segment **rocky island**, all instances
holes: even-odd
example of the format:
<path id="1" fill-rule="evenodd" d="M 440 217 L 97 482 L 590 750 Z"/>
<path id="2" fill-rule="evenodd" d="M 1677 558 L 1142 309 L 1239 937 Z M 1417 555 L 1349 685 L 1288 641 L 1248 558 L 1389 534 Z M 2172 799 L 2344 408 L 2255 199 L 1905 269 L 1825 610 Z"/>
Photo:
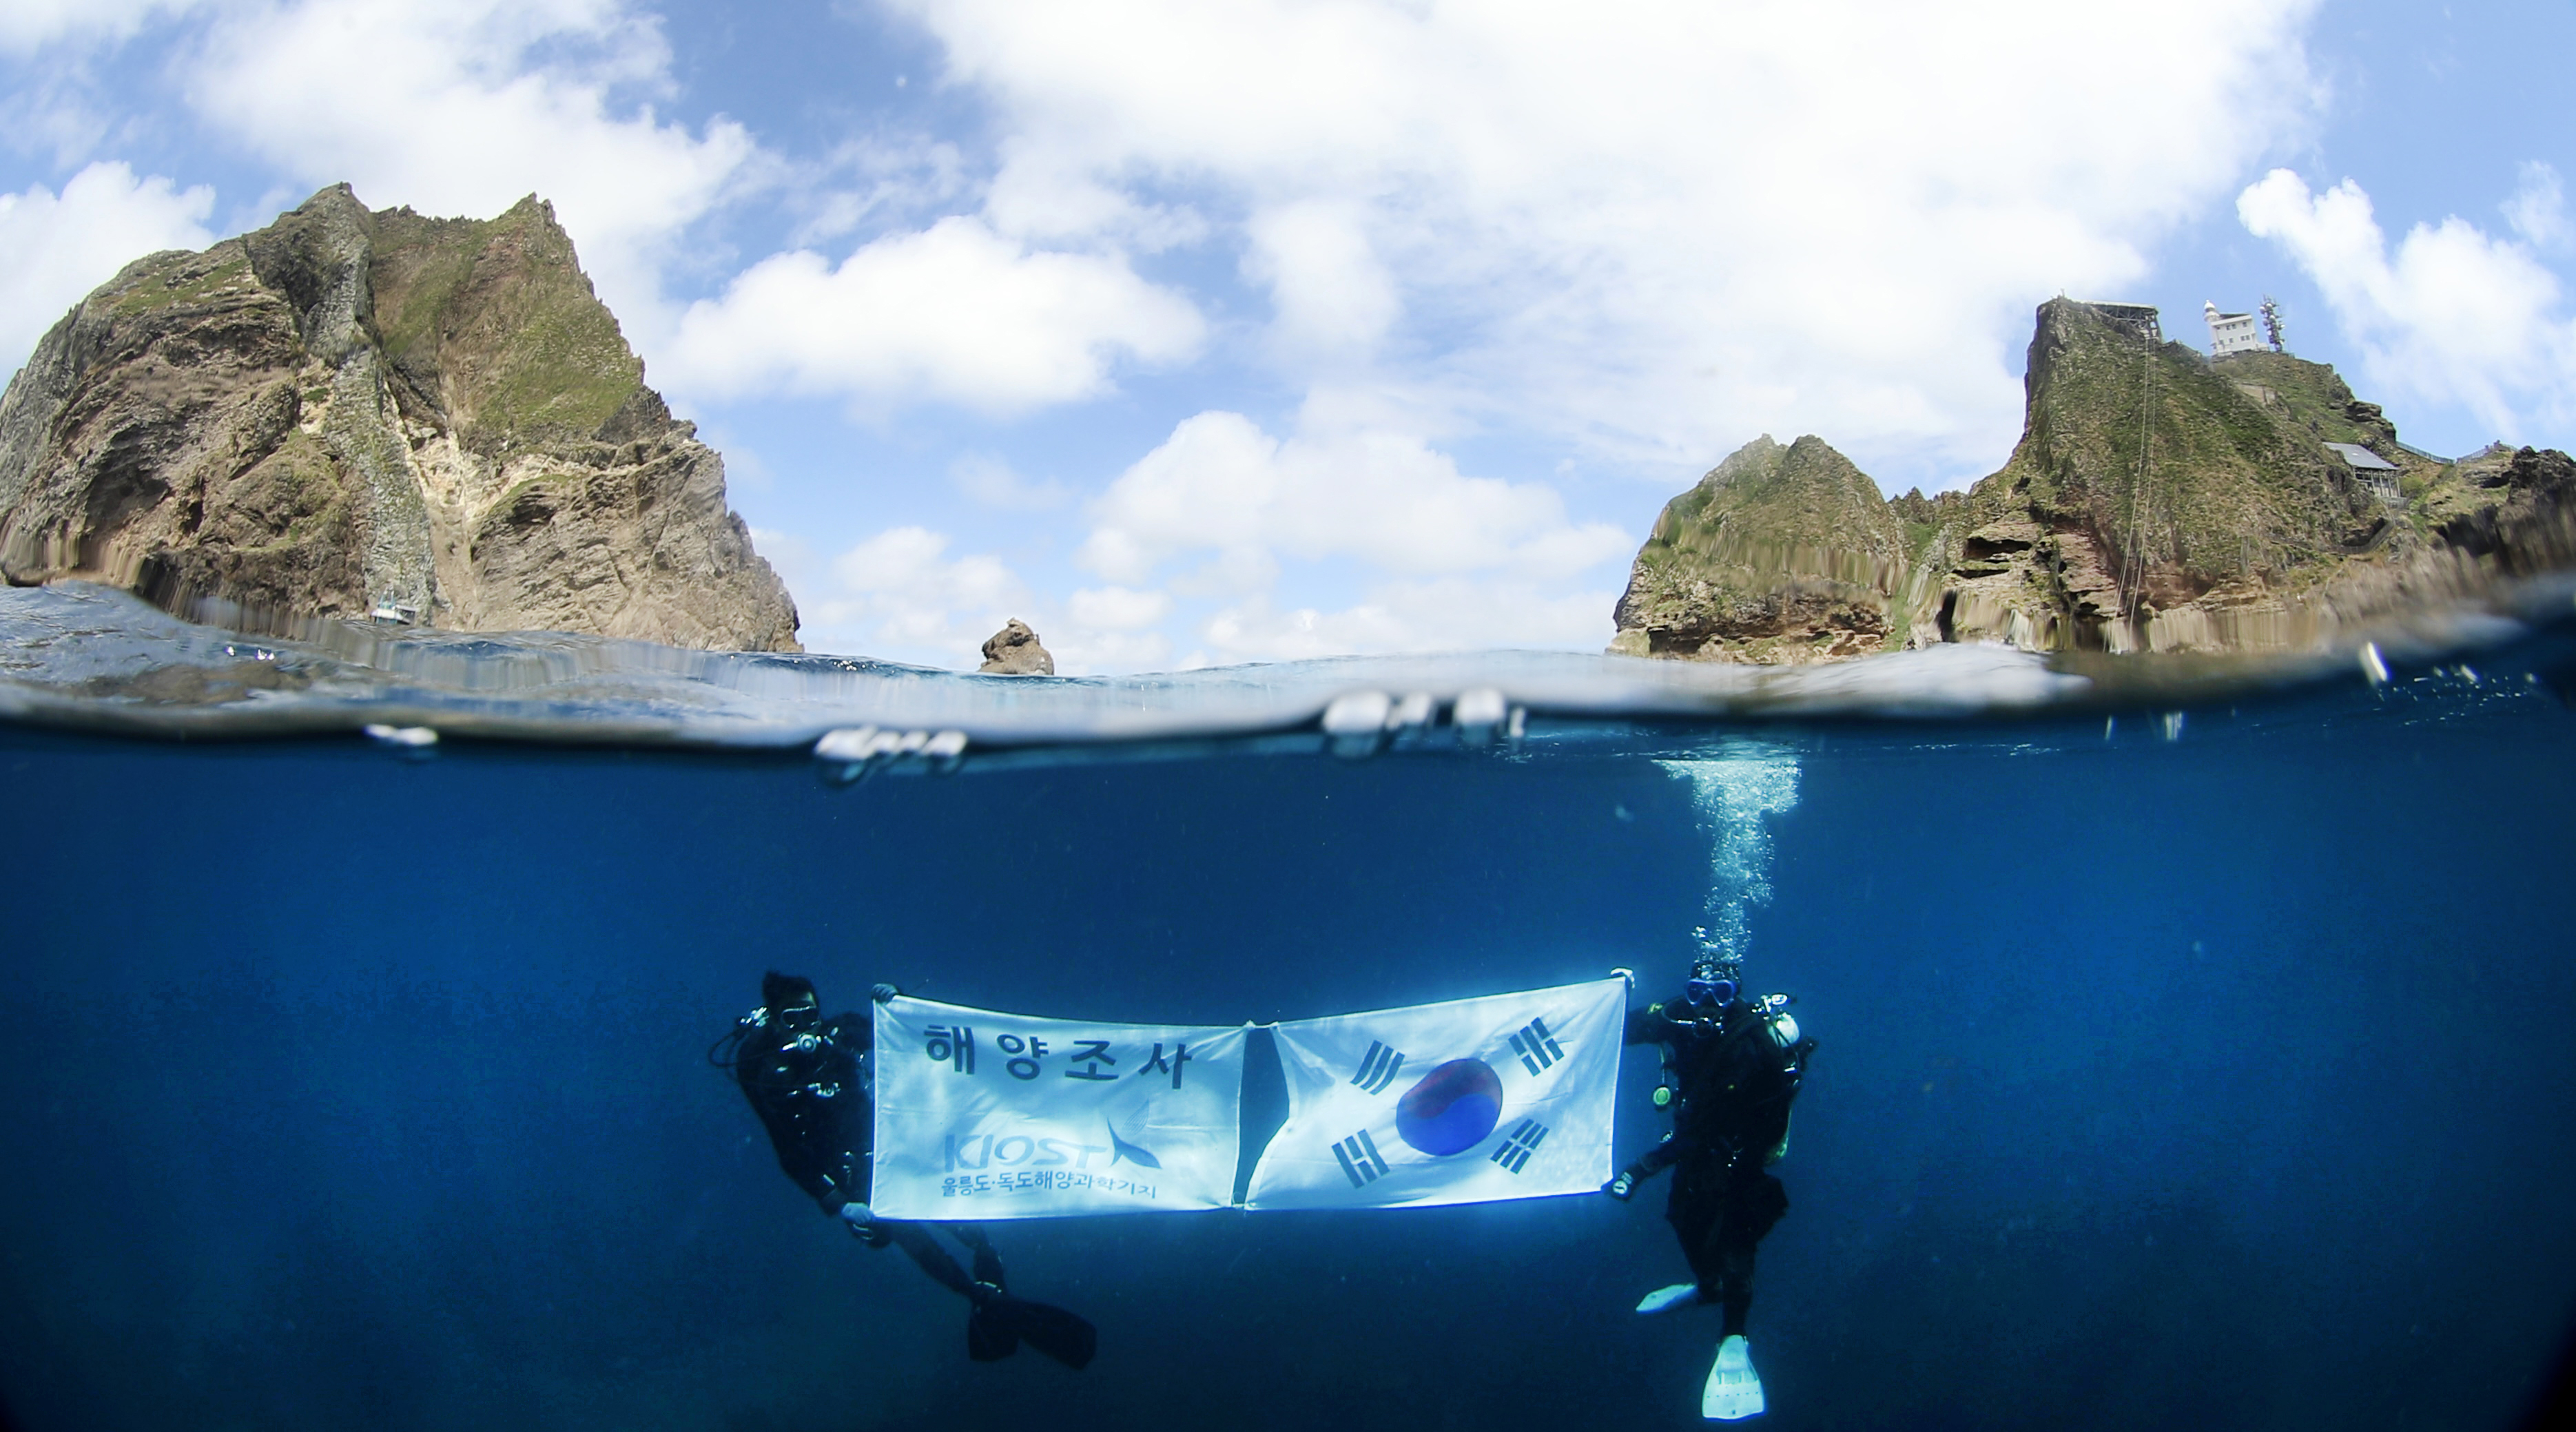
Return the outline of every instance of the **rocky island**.
<path id="1" fill-rule="evenodd" d="M 2477 597 L 2512 579 L 2576 565 L 2576 464 L 2560 451 L 2496 446 L 2453 463 L 2405 447 L 2379 406 L 2358 399 L 2331 367 L 2260 348 L 2212 358 L 2163 337 L 2155 309 L 2057 299 L 2040 306 L 2027 364 L 2025 433 L 2002 468 L 1964 491 L 1884 499 L 1875 483 L 1817 436 L 1781 446 L 1766 435 L 1740 449 L 1663 509 L 1616 608 L 1613 653 L 1795 665 L 1954 641 L 1998 641 L 2033 650 L 2278 651 L 2309 649 L 2425 604 Z"/>
<path id="2" fill-rule="evenodd" d="M 532 196 L 491 221 L 427 218 L 404 208 L 369 211 L 344 184 L 323 190 L 269 227 L 198 252 L 161 252 L 132 263 L 54 326 L 0 398 L 0 574 L 15 586 L 79 577 L 132 589 L 185 616 L 223 602 L 236 620 L 369 617 L 469 631 L 546 630 L 628 637 L 688 647 L 796 651 L 797 615 L 785 589 L 727 505 L 722 460 L 643 383 L 643 366 L 594 292 L 550 206 Z"/>

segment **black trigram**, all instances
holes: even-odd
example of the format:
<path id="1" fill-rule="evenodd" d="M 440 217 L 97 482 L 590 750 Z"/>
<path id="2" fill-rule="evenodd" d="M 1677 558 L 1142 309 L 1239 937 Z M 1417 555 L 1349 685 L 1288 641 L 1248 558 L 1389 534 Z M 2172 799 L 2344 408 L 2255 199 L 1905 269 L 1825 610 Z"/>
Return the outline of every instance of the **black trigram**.
<path id="1" fill-rule="evenodd" d="M 1534 1152 L 1549 1132 L 1548 1128 L 1529 1119 L 1522 1119 L 1490 1156 L 1491 1161 L 1501 1165 L 1506 1171 L 1516 1175 L 1521 1172 Z"/>
<path id="2" fill-rule="evenodd" d="M 1336 1157 L 1354 1187 L 1358 1188 L 1387 1175 L 1390 1170 L 1367 1130 L 1363 1129 L 1333 1146 Z"/>
<path id="3" fill-rule="evenodd" d="M 1561 1047 L 1539 1018 L 1533 1018 L 1523 1029 L 1511 1035 L 1509 1043 L 1530 1074 L 1536 1075 L 1564 1057 Z"/>
<path id="4" fill-rule="evenodd" d="M 1405 1055 L 1373 1039 L 1367 1053 L 1349 1082 L 1372 1094 L 1381 1092 L 1392 1083 L 1405 1060 Z"/>

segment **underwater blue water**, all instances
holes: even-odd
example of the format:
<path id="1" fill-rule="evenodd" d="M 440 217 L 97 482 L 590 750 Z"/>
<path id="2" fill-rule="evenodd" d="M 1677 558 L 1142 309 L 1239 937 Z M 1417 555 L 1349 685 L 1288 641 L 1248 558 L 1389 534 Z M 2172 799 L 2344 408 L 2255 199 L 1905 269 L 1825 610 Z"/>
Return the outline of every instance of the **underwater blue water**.
<path id="1" fill-rule="evenodd" d="M 726 1429 L 1691 1427 L 1716 1315 L 1630 1316 L 1640 1294 L 1686 1275 L 1652 1184 L 1644 1195 L 1364 1213 L 1207 1214 L 995 1224 L 1015 1292 L 1071 1306 L 1101 1328 L 1093 1367 L 966 1361 L 960 1304 L 894 1254 L 858 1247 L 780 1175 L 752 1115 L 704 1055 L 775 967 L 813 976 L 829 1009 L 860 1007 L 877 979 L 935 999 L 1054 1015 L 1195 1024 L 1300 1017 L 1568 982 L 1631 965 L 1666 994 L 1710 913 L 1716 815 L 1663 758 L 1718 755 L 1795 770 L 1795 804 L 1762 817 L 1769 898 L 1742 906 L 1752 988 L 1791 991 L 1817 1052 L 1780 1173 L 1793 1206 L 1763 1247 L 1751 1335 L 1777 1428 L 2507 1427 L 2535 1393 L 2576 1313 L 2576 972 L 2565 918 L 2576 838 L 2576 716 L 2537 678 L 2548 653 L 2468 677 L 2419 666 L 2377 692 L 2356 680 L 2161 713 L 2088 709 L 2007 721 L 1624 728 L 1555 746 L 1002 766 L 834 785 L 804 756 L 445 743 L 426 761 L 357 737 L 189 746 L 0 725 L 6 992 L 0 996 L 0 1399 L 26 1428 Z M 1650 1057 L 1624 1068 L 1620 1157 L 1656 1137 Z M 1276 1072 L 1251 1097 L 1275 1124 Z"/>

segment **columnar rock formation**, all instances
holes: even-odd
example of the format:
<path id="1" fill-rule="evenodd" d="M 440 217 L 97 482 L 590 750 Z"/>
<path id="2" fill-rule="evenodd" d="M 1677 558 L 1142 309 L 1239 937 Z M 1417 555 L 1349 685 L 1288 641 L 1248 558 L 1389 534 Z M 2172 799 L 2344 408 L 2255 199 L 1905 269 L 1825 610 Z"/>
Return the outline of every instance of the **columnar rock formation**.
<path id="1" fill-rule="evenodd" d="M 1908 563 L 1907 531 L 1870 479 L 1821 439 L 1806 435 L 1784 449 L 1766 434 L 1733 453 L 1694 488 L 1669 502 L 1639 556 L 1615 614 L 1621 642 L 1612 649 L 1641 655 L 1696 656 L 1791 664 L 1837 659 L 1885 649 L 1901 615 Z"/>
<path id="2" fill-rule="evenodd" d="M 2026 431 L 2004 468 L 1964 492 L 1879 501 L 1877 486 L 1813 436 L 1782 450 L 1767 437 L 1745 447 L 1668 506 L 1638 557 L 1619 607 L 1613 652 L 1790 664 L 1949 641 L 1991 640 L 2039 650 L 2284 650 L 2311 647 L 2424 602 L 2478 595 L 2504 579 L 2576 565 L 2576 466 L 2559 452 L 2501 447 L 2449 464 L 2404 447 L 2378 406 L 2358 400 L 2330 367 L 2265 350 L 2210 360 L 2111 311 L 2062 299 L 2041 306 L 2028 358 Z M 2362 474 L 2329 443 L 2365 449 L 2395 469 Z"/>
<path id="3" fill-rule="evenodd" d="M 51 330 L 0 400 L 0 572 L 17 585 L 77 576 L 134 588 L 184 612 L 208 597 L 279 617 L 388 615 L 453 629 L 582 631 L 699 647 L 795 650 L 796 615 L 784 589 L 726 504 L 721 460 L 642 383 L 642 366 L 593 292 L 549 206 L 532 196 L 492 221 L 427 218 L 403 208 L 369 212 L 345 185 L 325 189 L 268 228 L 197 253 L 163 252 L 132 263 Z"/>

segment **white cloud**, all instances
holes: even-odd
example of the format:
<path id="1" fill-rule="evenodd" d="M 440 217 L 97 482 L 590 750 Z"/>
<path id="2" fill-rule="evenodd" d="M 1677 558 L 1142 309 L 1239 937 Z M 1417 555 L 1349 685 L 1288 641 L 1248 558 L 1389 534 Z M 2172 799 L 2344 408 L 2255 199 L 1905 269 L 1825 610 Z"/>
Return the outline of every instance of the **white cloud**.
<path id="1" fill-rule="evenodd" d="M 161 249 L 206 247 L 216 237 L 203 226 L 215 202 L 212 190 L 202 186 L 180 191 L 166 177 L 137 178 L 126 163 L 102 162 L 90 164 L 65 184 L 59 195 L 41 185 L 0 196 L 0 253 L 9 257 L 0 270 L 0 359 L 15 369 L 41 336 L 87 293 L 133 259 Z"/>
<path id="2" fill-rule="evenodd" d="M 1051 633 L 1042 629 L 1041 635 L 1055 661 L 1057 674 L 1071 676 L 1165 670 L 1172 669 L 1172 643 L 1160 632 L 1092 632 L 1059 629 Z"/>
<path id="3" fill-rule="evenodd" d="M 1248 225 L 1250 248 L 1246 261 L 1247 274 L 1271 289 L 1282 343 L 1326 351 L 1373 346 L 1393 324 L 1401 308 L 1393 277 L 1372 251 L 1364 215 L 1354 203 L 1309 201 L 1280 206 L 1254 215 Z"/>
<path id="4" fill-rule="evenodd" d="M 1005 414 L 1105 392 L 1114 362 L 1186 358 L 1200 343 L 1204 325 L 1187 299 L 1144 282 L 1115 253 L 1038 251 L 966 214 L 879 238 L 837 264 L 806 248 L 777 254 L 736 275 L 724 296 L 679 310 L 662 299 L 668 274 L 699 261 L 683 242 L 692 225 L 749 192 L 786 183 L 790 167 L 728 119 L 693 127 L 660 119 L 651 101 L 676 91 L 672 55 L 657 20 L 631 0 L 464 0 L 435 8 L 400 0 L 243 0 L 213 22 L 203 54 L 186 67 L 189 102 L 232 137 L 308 185 L 348 179 L 366 201 L 441 214 L 491 215 L 532 191 L 552 201 L 595 283 L 664 388 L 681 397 L 723 398 L 772 389 L 847 396 L 872 409 L 927 399 Z M 816 192 L 797 234 L 810 243 L 953 200 L 962 186 L 953 147 L 920 140 L 843 146 L 827 163 L 795 172 L 800 195 L 847 169 L 859 187 Z M 1120 198 L 1135 230 L 1154 216 Z"/>
<path id="5" fill-rule="evenodd" d="M 0 52 L 29 53 L 56 42 L 113 41 L 133 35 L 148 20 L 193 10 L 199 0 L 9 0 L 0 6 Z"/>
<path id="6" fill-rule="evenodd" d="M 2561 178 L 2554 167 L 2544 162 L 2530 161 L 2522 165 L 2517 192 L 2501 206 L 2510 226 L 2531 245 L 2545 249 L 2563 246 L 2572 236 Z"/>
<path id="7" fill-rule="evenodd" d="M 994 193 L 1066 196 L 1038 208 L 1059 240 L 1117 232 L 1131 209 L 1183 193 L 1202 214 L 1239 216 L 1225 236 L 1277 305 L 1275 358 L 1298 384 L 1375 357 L 1379 380 L 1411 391 L 1424 414 L 1545 432 L 1632 459 L 1697 464 L 1762 430 L 1818 431 L 1869 461 L 1989 468 L 2017 430 L 2019 357 L 2032 304 L 2058 290 L 2118 297 L 2147 271 L 2140 246 L 2226 195 L 2257 153 L 2300 132 L 2316 108 L 2298 38 L 2316 0 L 1999 0 L 1931 7 L 1908 0 L 1810 0 L 1711 6 L 1700 0 L 1638 0 L 1573 7 L 1423 5 L 1392 0 L 1056 0 L 897 0 L 945 44 L 950 78 L 990 98 L 1006 138 Z"/>
<path id="8" fill-rule="evenodd" d="M 1059 673 L 1068 675 L 1122 672 L 1167 668 L 1171 663 L 1172 643 L 1160 627 L 1173 612 L 1172 597 L 1160 591 L 1137 591 L 1115 586 L 1074 591 L 1061 613 L 1041 611 L 1038 630 L 1055 657 Z"/>
<path id="9" fill-rule="evenodd" d="M 1191 663 L 1289 659 L 1349 652 L 1426 651 L 1493 645 L 1596 647 L 1608 639 L 1614 592 L 1589 584 L 1623 567 L 1636 538 L 1604 523 L 1573 523 L 1550 487 L 1462 475 L 1453 460 L 1418 437 L 1390 431 L 1374 406 L 1324 397 L 1309 403 L 1295 434 L 1277 438 L 1241 414 L 1208 411 L 1181 422 L 1166 441 L 1121 474 L 1089 509 L 1093 526 L 1074 561 L 1118 585 L 1076 593 L 1066 616 L 1085 633 L 1185 625 L 1199 644 Z M 1364 588 L 1363 600 L 1339 609 L 1282 602 L 1282 588 L 1310 589 L 1325 570 Z"/>
<path id="10" fill-rule="evenodd" d="M 1069 613 L 1075 621 L 1088 628 L 1118 632 L 1138 630 L 1160 622 L 1172 609 L 1172 600 L 1167 593 L 1112 587 L 1077 590 L 1070 598 Z"/>
<path id="11" fill-rule="evenodd" d="M 892 235 L 869 244 L 835 266 L 811 250 L 774 255 L 735 279 L 720 299 L 699 301 L 685 313 L 661 377 L 683 391 L 726 396 L 780 386 L 798 393 L 845 395 L 869 405 L 928 398 L 1004 415 L 1102 393 L 1120 354 L 1153 363 L 1186 357 L 1201 343 L 1205 326 L 1187 299 L 1141 280 L 1117 257 L 1032 250 L 971 217 L 951 216 L 923 231 Z"/>
<path id="12" fill-rule="evenodd" d="M 1005 142 L 1007 157 L 986 192 L 983 214 L 999 231 L 1024 239 L 1053 240 L 1109 237 L 1147 253 L 1203 240 L 1210 231 L 1206 219 L 1190 206 L 1148 202 L 1083 174 L 1080 166 L 1045 157 L 1045 142 L 1022 137 Z"/>
<path id="13" fill-rule="evenodd" d="M 1370 427 L 1303 432 L 1282 441 L 1235 412 L 1207 412 L 1181 422 L 1165 442 L 1121 474 L 1092 508 L 1094 526 L 1075 560 L 1112 581 L 1141 584 L 1174 558 L 1203 555 L 1215 559 L 1207 579 L 1251 591 L 1268 587 L 1281 556 L 1308 561 L 1352 557 L 1381 572 L 1411 576 L 1502 570 L 1534 580 L 1561 579 L 1629 552 L 1634 538 L 1606 524 L 1571 524 L 1557 495 L 1546 486 L 1463 476 L 1450 458 L 1415 437 Z"/>
<path id="14" fill-rule="evenodd" d="M 910 594 L 937 600 L 979 604 L 1003 601 L 1022 593 L 1017 581 L 997 557 L 973 556 L 950 562 L 943 557 L 950 539 L 916 525 L 886 530 L 850 549 L 834 561 L 834 573 L 848 590 L 865 594 Z"/>
<path id="15" fill-rule="evenodd" d="M 1503 647 L 1603 647 L 1612 635 L 1615 590 L 1582 590 L 1544 596 L 1525 583 L 1457 578 L 1423 582 L 1385 583 L 1370 590 L 1362 602 L 1334 612 L 1307 607 L 1277 612 L 1266 598 L 1226 607 L 1205 620 L 1198 633 L 1205 645 L 1196 664 L 1294 660 L 1353 653 L 1425 652 Z"/>
<path id="16" fill-rule="evenodd" d="M 660 271 L 681 231 L 706 214 L 755 167 L 759 152 L 743 127 L 720 119 L 697 130 L 660 120 L 647 100 L 669 89 L 671 55 L 656 22 L 623 0 L 453 0 L 433 7 L 406 0 L 283 0 L 227 7 L 183 72 L 186 97 L 213 125 L 307 186 L 346 180 L 372 205 L 402 204 L 436 215 L 492 216 L 532 191 L 553 202 L 599 291 L 635 337 L 648 337 L 659 305 Z"/>
<path id="17" fill-rule="evenodd" d="M 2457 216 L 2411 228 L 2392 254 L 2367 193 L 2350 179 L 2317 194 L 2294 172 L 2279 168 L 2240 194 L 2237 212 L 2248 231 L 2279 243 L 2315 282 L 2377 383 L 2399 392 L 2466 405 L 2501 436 L 2518 437 L 2526 407 L 2561 417 L 2576 411 L 2576 323 L 2555 316 L 2562 285 L 2525 244 L 2496 239 Z M 2534 207 L 2523 220 L 2543 229 L 2550 218 Z"/>
<path id="18" fill-rule="evenodd" d="M 1164 593 L 1108 587 L 1079 590 L 1062 604 L 1035 593 L 1003 559 L 987 552 L 952 557 L 950 536 L 914 524 L 880 531 L 835 558 L 829 576 L 805 571 L 795 579 L 805 644 L 810 650 L 851 652 L 951 669 L 972 670 L 981 664 L 981 643 L 1014 617 L 1030 623 L 1055 659 L 1058 674 L 1075 675 L 1154 668 L 1170 662 L 1171 641 L 1155 627 L 1171 613 L 1172 601 Z M 796 545 L 783 544 L 793 564 Z"/>
<path id="19" fill-rule="evenodd" d="M 1024 582 L 998 557 L 988 553 L 949 558 L 949 536 L 909 524 L 881 531 L 840 554 L 831 564 L 832 585 L 811 602 L 798 598 L 806 629 L 801 639 L 812 649 L 854 651 L 936 665 L 973 667 L 982 640 L 1032 601 Z"/>
<path id="20" fill-rule="evenodd" d="M 947 535 L 913 527 L 887 530 L 858 545 L 833 564 L 842 582 L 797 585 L 808 650 L 853 653 L 957 670 L 979 666 L 981 642 L 1015 616 L 1036 630 L 1062 675 L 1087 675 L 1350 654 L 1545 646 L 1597 649 L 1609 641 L 1614 590 L 1591 589 L 1541 595 L 1523 582 L 1470 578 L 1378 583 L 1347 608 L 1282 607 L 1266 592 L 1217 606 L 1184 607 L 1165 591 L 1109 586 L 1076 590 L 1062 603 L 1030 591 L 1006 565 L 986 553 L 951 559 Z M 1175 630 L 1188 632 L 1194 649 L 1175 664 Z"/>

